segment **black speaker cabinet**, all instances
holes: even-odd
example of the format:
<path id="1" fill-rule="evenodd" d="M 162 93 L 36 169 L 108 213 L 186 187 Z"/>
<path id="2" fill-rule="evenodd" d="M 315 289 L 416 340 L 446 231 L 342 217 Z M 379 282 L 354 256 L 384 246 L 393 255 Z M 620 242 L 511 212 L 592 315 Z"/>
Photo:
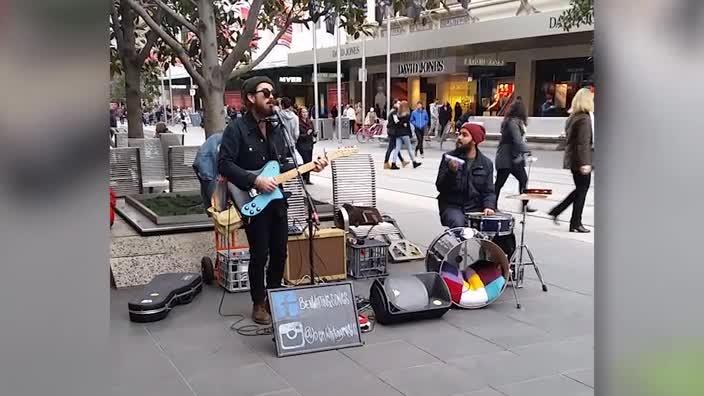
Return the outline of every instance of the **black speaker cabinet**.
<path id="1" fill-rule="evenodd" d="M 381 324 L 391 324 L 414 320 L 419 320 L 442 317 L 451 307 L 452 303 L 450 293 L 446 284 L 438 273 L 428 272 L 406 275 L 395 275 L 376 279 L 372 284 L 370 292 L 370 302 L 374 311 L 377 322 Z"/>

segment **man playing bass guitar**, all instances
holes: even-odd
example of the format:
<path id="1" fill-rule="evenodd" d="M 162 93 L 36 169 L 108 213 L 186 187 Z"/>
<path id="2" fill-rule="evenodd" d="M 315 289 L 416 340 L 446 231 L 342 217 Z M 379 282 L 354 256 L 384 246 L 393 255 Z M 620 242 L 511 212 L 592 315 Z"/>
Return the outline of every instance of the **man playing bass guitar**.
<path id="1" fill-rule="evenodd" d="M 269 161 L 273 160 L 279 162 L 282 173 L 293 168 L 285 158 L 292 156 L 285 140 L 284 131 L 280 123 L 271 123 L 270 118 L 274 113 L 275 99 L 274 84 L 268 77 L 258 76 L 244 81 L 242 88 L 242 99 L 248 110 L 243 117 L 234 119 L 225 129 L 219 153 L 218 166 L 219 173 L 238 188 L 246 191 L 255 189 L 259 192 L 268 193 L 280 187 L 274 178 L 254 174 L 250 172 L 261 168 Z M 287 220 L 287 203 L 285 199 L 273 201 L 255 216 L 245 219 L 244 226 L 250 249 L 250 262 L 248 270 L 251 297 L 253 302 L 252 319 L 256 324 L 271 325 L 271 317 L 268 311 L 266 300 L 266 288 L 271 289 L 281 287 L 287 252 L 288 229 Z M 327 164 L 327 160 L 321 158 L 315 161 L 315 171 L 320 173 Z M 265 266 L 269 261 L 265 288 Z"/>

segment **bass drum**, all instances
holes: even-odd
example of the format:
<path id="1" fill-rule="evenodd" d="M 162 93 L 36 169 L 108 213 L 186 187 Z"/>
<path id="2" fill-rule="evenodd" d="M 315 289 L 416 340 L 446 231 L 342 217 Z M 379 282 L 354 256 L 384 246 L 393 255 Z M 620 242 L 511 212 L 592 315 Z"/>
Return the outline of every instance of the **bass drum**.
<path id="1" fill-rule="evenodd" d="M 509 260 L 501 248 L 482 234 L 471 228 L 457 227 L 446 231 L 434 240 L 428 249 L 426 259 L 426 268 L 428 272 L 438 272 L 447 285 L 453 302 L 458 307 L 470 309 L 482 308 L 489 305 L 498 299 L 505 289 L 509 279 Z"/>

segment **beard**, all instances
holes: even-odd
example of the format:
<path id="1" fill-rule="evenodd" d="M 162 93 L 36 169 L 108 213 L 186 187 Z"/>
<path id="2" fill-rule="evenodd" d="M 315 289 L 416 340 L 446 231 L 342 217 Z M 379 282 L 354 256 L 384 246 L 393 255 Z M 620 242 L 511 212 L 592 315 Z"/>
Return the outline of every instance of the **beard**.
<path id="1" fill-rule="evenodd" d="M 274 103 L 273 99 L 268 99 L 264 104 L 256 103 L 255 105 L 255 109 L 256 113 L 263 117 L 268 117 L 273 115 Z"/>
<path id="2" fill-rule="evenodd" d="M 469 152 L 471 148 L 474 143 L 472 142 L 466 143 L 468 144 L 463 144 L 460 140 L 456 141 L 456 148 L 460 153 L 465 154 Z"/>

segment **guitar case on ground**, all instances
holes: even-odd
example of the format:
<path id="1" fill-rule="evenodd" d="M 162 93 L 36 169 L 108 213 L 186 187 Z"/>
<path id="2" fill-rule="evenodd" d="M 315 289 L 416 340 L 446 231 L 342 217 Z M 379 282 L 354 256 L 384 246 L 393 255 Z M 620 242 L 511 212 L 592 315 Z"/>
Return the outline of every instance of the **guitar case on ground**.
<path id="1" fill-rule="evenodd" d="M 157 321 L 165 318 L 173 307 L 177 305 L 186 304 L 190 303 L 197 294 L 201 292 L 203 285 L 203 280 L 201 274 L 197 273 L 166 273 L 155 276 L 148 284 L 143 287 L 142 293 L 137 296 L 128 303 L 129 316 L 131 321 L 141 323 Z"/>

